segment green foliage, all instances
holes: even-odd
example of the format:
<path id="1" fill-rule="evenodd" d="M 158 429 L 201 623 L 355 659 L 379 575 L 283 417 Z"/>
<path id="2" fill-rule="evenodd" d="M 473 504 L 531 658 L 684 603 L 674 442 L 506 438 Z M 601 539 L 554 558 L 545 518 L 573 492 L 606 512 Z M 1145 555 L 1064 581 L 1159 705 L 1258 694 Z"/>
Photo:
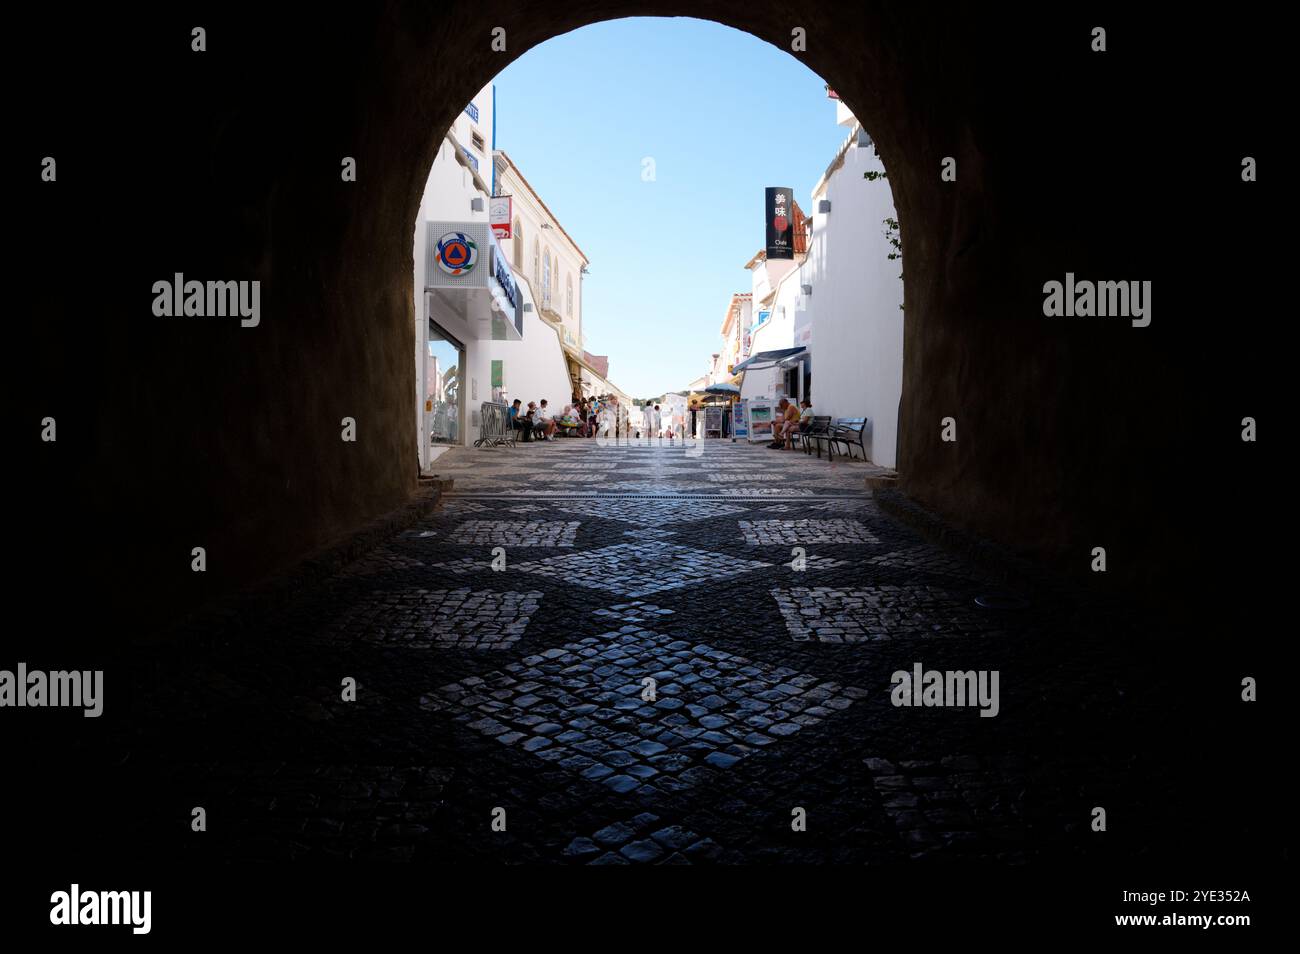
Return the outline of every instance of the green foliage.
<path id="1" fill-rule="evenodd" d="M 883 221 L 885 228 L 884 235 L 894 250 L 887 255 L 888 260 L 902 260 L 902 250 L 900 226 L 897 220 L 891 217 L 887 217 Z M 903 274 L 900 270 L 900 280 L 904 279 Z M 900 304 L 900 310 L 904 307 Z"/>

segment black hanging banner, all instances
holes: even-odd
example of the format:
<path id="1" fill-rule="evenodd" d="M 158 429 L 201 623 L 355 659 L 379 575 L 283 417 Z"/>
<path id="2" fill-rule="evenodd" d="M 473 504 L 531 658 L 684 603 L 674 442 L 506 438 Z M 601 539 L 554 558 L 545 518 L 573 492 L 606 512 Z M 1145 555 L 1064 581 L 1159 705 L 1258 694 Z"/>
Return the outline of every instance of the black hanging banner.
<path id="1" fill-rule="evenodd" d="M 785 187 L 770 187 L 765 189 L 766 227 L 766 256 L 769 260 L 794 258 L 793 229 L 793 206 L 792 189 Z"/>

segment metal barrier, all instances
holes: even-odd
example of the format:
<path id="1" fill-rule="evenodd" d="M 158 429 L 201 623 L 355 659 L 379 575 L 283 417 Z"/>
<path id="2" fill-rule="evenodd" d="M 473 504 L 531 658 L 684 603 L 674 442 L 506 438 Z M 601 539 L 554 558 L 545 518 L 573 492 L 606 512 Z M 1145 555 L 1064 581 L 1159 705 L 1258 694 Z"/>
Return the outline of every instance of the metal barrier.
<path id="1" fill-rule="evenodd" d="M 474 443 L 474 447 L 508 445 L 514 448 L 515 444 L 514 432 L 511 426 L 507 405 L 484 401 L 481 405 L 480 417 L 481 421 L 480 436 Z"/>

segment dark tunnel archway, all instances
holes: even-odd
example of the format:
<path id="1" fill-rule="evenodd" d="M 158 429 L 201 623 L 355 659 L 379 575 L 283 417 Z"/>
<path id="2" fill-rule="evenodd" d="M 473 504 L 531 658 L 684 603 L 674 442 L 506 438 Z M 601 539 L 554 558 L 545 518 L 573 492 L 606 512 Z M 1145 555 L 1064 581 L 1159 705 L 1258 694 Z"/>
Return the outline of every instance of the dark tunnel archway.
<path id="1" fill-rule="evenodd" d="M 196 64 L 185 40 L 191 26 L 172 13 L 135 32 L 81 103 L 55 93 L 29 107 L 32 129 L 68 157 L 95 155 L 54 197 L 34 198 L 28 273 L 59 289 L 59 266 L 45 258 L 84 208 L 131 228 L 129 248 L 114 242 L 86 266 L 105 319 L 75 334 L 68 329 L 85 304 L 65 288 L 54 294 L 55 319 L 29 330 L 35 383 L 27 402 L 31 417 L 52 413 L 67 421 L 58 451 L 30 473 L 33 492 L 72 500 L 67 527 L 96 518 L 109 538 L 132 540 L 130 551 L 100 562 L 106 600 L 127 609 L 141 579 L 170 593 L 170 610 L 188 608 L 289 565 L 341 535 L 404 504 L 416 489 L 411 373 L 410 243 L 421 189 L 443 131 L 467 99 L 514 58 L 555 35 L 601 20 L 638 15 L 700 17 L 738 28 L 787 50 L 794 27 L 807 31 L 802 61 L 832 84 L 870 132 L 887 167 L 906 245 L 901 490 L 957 526 L 1078 569 L 1098 539 L 1127 554 L 1120 575 L 1141 583 L 1179 575 L 1199 557 L 1176 544 L 1192 538 L 1182 468 L 1190 449 L 1239 461 L 1238 418 L 1259 401 L 1258 344 L 1239 336 L 1215 342 L 1220 388 L 1237 398 L 1213 404 L 1198 386 L 1212 358 L 1184 314 L 1259 309 L 1262 291 L 1225 283 L 1195 287 L 1180 279 L 1214 263 L 1213 252 L 1188 239 L 1212 219 L 1263 214 L 1241 204 L 1236 169 L 1250 116 L 1228 108 L 1228 92 L 1190 65 L 1177 98 L 1133 47 L 1158 42 L 1170 26 L 1109 17 L 1128 38 L 1105 56 L 1088 49 L 1092 15 L 1005 12 L 883 3 L 846 8 L 731 1 L 600 0 L 538 9 L 498 0 L 438 6 L 396 0 L 346 18 L 280 22 L 231 8 L 209 22 L 209 52 Z M 263 280 L 263 322 L 257 327 L 159 325 L 147 310 L 149 285 L 173 273 Z M 1154 281 L 1153 326 L 1043 317 L 1043 284 L 1069 273 L 1099 279 Z M 1204 168 L 1160 164 L 1170 130 L 1193 127 L 1209 109 L 1222 124 L 1202 163 L 1224 170 L 1208 185 Z M 136 152 L 104 147 L 123 140 L 159 144 L 145 177 Z M 209 547 L 211 571 L 196 580 L 186 556 L 197 539 Z M 337 422 L 357 418 L 361 442 L 340 442 Z M 339 159 L 357 158 L 357 182 L 340 183 Z M 89 76 L 105 54 L 78 39 Z M 159 62 L 183 82 L 147 82 Z M 940 440 L 942 418 L 956 419 L 958 440 Z M 957 182 L 940 181 L 944 158 L 956 159 Z M 493 27 L 505 29 L 506 52 L 492 51 Z"/>

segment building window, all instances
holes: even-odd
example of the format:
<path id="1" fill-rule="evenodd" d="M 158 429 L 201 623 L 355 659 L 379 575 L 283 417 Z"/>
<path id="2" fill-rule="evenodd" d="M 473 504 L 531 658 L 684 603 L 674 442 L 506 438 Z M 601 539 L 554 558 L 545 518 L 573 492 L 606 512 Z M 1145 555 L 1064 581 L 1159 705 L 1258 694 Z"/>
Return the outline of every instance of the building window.
<path id="1" fill-rule="evenodd" d="M 471 131 L 471 146 L 481 153 L 485 152 L 485 141 L 482 135 L 476 131 Z"/>
<path id="2" fill-rule="evenodd" d="M 533 283 L 535 288 L 540 288 L 541 284 L 540 255 L 540 244 L 539 239 L 535 238 L 533 248 Z"/>
<path id="3" fill-rule="evenodd" d="M 523 272 L 524 239 L 522 225 L 520 218 L 516 217 L 514 221 L 513 231 L 514 243 L 514 266 L 517 272 Z"/>
<path id="4" fill-rule="evenodd" d="M 572 317 L 573 313 L 573 280 L 571 272 L 566 279 L 566 313 L 568 317 Z"/>
<path id="5" fill-rule="evenodd" d="M 542 281 L 543 307 L 549 308 L 551 303 L 551 256 L 548 248 L 543 254 L 543 270 Z"/>

